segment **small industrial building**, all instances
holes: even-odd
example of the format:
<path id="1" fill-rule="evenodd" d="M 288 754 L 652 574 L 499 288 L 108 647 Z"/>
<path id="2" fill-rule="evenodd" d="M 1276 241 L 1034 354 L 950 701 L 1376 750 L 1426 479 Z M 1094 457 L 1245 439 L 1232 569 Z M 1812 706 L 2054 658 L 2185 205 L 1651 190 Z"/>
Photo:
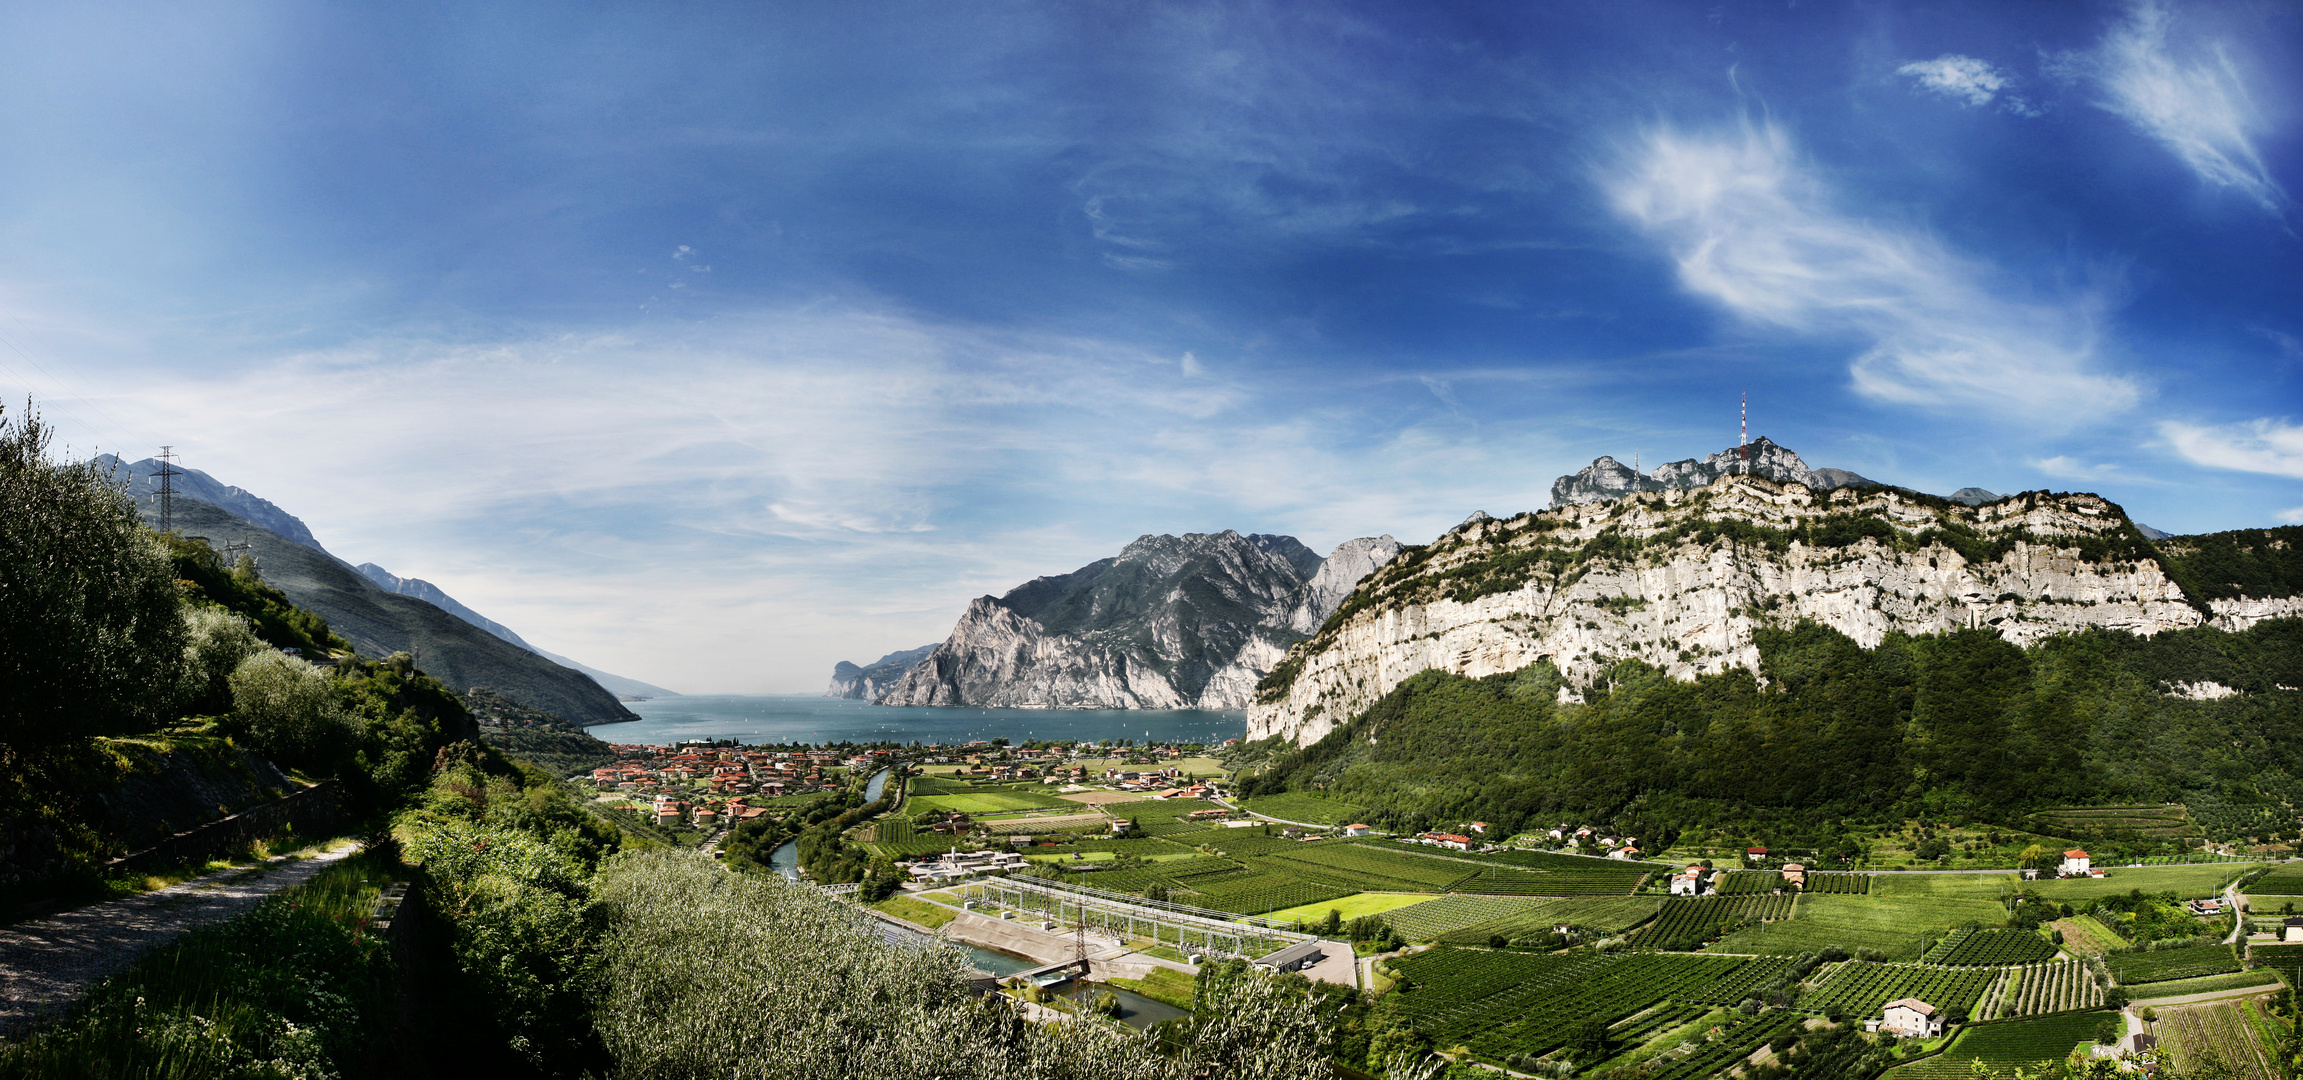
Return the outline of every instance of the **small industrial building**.
<path id="1" fill-rule="evenodd" d="M 1326 949 L 1330 947 L 1330 943 L 1317 939 L 1292 945 L 1253 961 L 1253 966 L 1276 972 L 1296 972 L 1318 964 L 1326 958 Z"/>

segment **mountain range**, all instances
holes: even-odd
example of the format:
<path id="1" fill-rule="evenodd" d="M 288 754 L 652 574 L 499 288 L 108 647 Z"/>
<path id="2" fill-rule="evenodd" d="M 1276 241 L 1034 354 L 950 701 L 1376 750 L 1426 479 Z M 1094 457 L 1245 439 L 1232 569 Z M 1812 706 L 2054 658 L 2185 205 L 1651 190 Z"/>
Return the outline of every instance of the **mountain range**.
<path id="1" fill-rule="evenodd" d="M 1249 735 L 1313 743 L 1422 671 L 1480 678 L 1547 664 L 1558 672 L 1562 701 L 1604 685 L 1614 664 L 1635 659 L 1682 680 L 1737 669 L 1760 670 L 1753 634 L 1761 628 L 1816 623 L 1871 649 L 1891 634 L 1925 635 L 1984 628 L 2019 646 L 2093 626 L 2149 635 L 2192 625 L 2239 631 L 2270 618 L 2303 614 L 2294 590 L 2250 593 L 2213 578 L 2259 572 L 2242 566 L 2252 555 L 2215 562 L 2173 542 L 2163 551 L 2116 505 L 2095 495 L 2039 492 L 2000 496 L 1972 487 L 1946 499 L 1809 469 L 1788 449 L 1758 439 L 1746 455 L 1732 450 L 1639 473 L 1605 457 L 1552 485 L 1553 507 L 1500 520 L 1479 513 L 1430 544 L 1408 549 L 1364 580 L 1319 632 L 1295 645 L 1260 685 L 1249 716 Z M 2259 546 L 2284 551 L 2276 537 Z"/>
<path id="2" fill-rule="evenodd" d="M 1142 536 L 1115 555 L 1066 574 L 1034 579 L 999 597 L 983 596 L 971 603 L 948 638 L 919 655 L 892 653 L 867 669 L 844 663 L 834 672 L 834 696 L 864 697 L 888 705 L 963 705 L 1062 708 L 1244 708 L 1256 684 L 1291 644 L 1322 623 L 1364 575 L 1391 558 L 1401 546 L 1389 536 L 1347 541 L 1325 559 L 1291 536 L 1225 533 Z M 900 663 L 903 667 L 890 684 L 880 681 Z"/>
<path id="3" fill-rule="evenodd" d="M 590 673 L 544 654 L 424 581 L 397 578 L 371 564 L 356 568 L 325 550 L 301 521 L 269 501 L 197 470 L 177 467 L 172 525 L 185 535 L 203 537 L 220 550 L 245 545 L 266 580 L 296 604 L 322 616 L 363 655 L 382 656 L 401 651 L 413 652 L 422 669 L 461 691 L 480 686 L 582 725 L 638 720 Z M 157 459 L 129 463 L 107 455 L 98 459 L 130 493 L 146 523 L 160 525 Z M 630 680 L 616 680 L 658 694 L 671 693 Z"/>

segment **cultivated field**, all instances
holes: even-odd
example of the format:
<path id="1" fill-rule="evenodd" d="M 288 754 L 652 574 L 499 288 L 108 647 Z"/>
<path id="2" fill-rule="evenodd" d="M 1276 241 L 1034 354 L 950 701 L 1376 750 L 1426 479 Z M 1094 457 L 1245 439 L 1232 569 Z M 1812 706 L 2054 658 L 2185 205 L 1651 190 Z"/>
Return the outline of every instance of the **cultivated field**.
<path id="1" fill-rule="evenodd" d="M 2191 865 L 2110 868 L 2103 879 L 2081 878 L 2046 880 L 2029 883 L 2042 897 L 2060 902 L 2072 902 L 2126 894 L 2138 888 L 2148 895 L 2172 890 L 2181 898 L 2207 897 L 2218 893 L 2224 884 L 2241 872 L 2242 866 L 2230 864 L 2195 864 Z"/>
<path id="2" fill-rule="evenodd" d="M 2279 897 L 2303 896 L 2303 863 L 2279 865 L 2249 884 L 2246 891 L 2251 895 L 2261 895 Z"/>
<path id="3" fill-rule="evenodd" d="M 1342 919 L 1346 921 L 1363 916 L 1382 913 L 1426 902 L 1434 898 L 1432 894 L 1364 892 L 1342 897 L 1336 900 L 1269 912 L 1265 917 L 1280 920 L 1300 920 L 1310 922 L 1324 920 L 1331 909 L 1339 912 Z"/>
<path id="4" fill-rule="evenodd" d="M 1363 808 L 1337 800 L 1331 800 L 1308 794 L 1292 792 L 1238 801 L 1241 807 L 1255 813 L 1283 820 L 1328 825 L 1339 825 L 1358 821 L 1366 812 Z"/>
<path id="5" fill-rule="evenodd" d="M 2111 1013 L 2089 1012 L 2043 1017 L 2036 1019 L 1978 1026 L 1963 1031 L 1944 1054 L 1887 1072 L 1888 1080 L 1971 1080 L 1974 1063 L 1980 1061 L 1998 1075 L 2009 1075 L 2014 1069 L 2062 1060 L 2078 1047 L 2093 1043 L 2099 1024 Z"/>
<path id="6" fill-rule="evenodd" d="M 1666 899 L 1656 918 L 1638 931 L 1633 942 L 1641 947 L 1677 950 L 1692 950 L 1747 927 L 1791 917 L 1794 897 L 1764 893 L 1713 897 L 1673 897 Z"/>
<path id="7" fill-rule="evenodd" d="M 2267 968 L 2252 971 L 2146 984 L 2130 989 L 2130 999 L 2140 1001 L 2208 993 L 2219 993 L 2259 987 L 2267 992 L 2283 988 L 2279 971 Z"/>
<path id="8" fill-rule="evenodd" d="M 2219 944 L 2184 948 L 2111 954 L 2105 957 L 2107 965 L 2121 984 L 2147 983 L 2235 972 L 2242 966 L 2231 948 Z M 2142 991 L 2134 991 L 2131 996 L 2153 996 Z"/>
<path id="9" fill-rule="evenodd" d="M 2186 1074 L 2203 1073 L 2211 1062 L 2221 1061 L 2238 1080 L 2277 1080 L 2280 1074 L 2252 1003 L 2241 1000 L 2168 1007 L 2158 1010 L 2159 1019 L 2155 1027 L 2166 1053 L 2172 1057 L 2174 1068 Z"/>
<path id="10" fill-rule="evenodd" d="M 1857 1016 L 1876 1015 L 1887 1001 L 1914 996 L 1950 1012 L 1972 1012 L 1984 992 L 1999 978 L 1996 970 L 1980 968 L 1951 968 L 1905 964 L 1887 964 L 1851 961 L 1832 965 L 1828 973 L 1820 975 L 1821 982 L 1799 1001 L 1802 1008 L 1820 1011 L 1841 1010 Z"/>
<path id="11" fill-rule="evenodd" d="M 1790 920 L 1741 930 L 1716 943 L 1710 951 L 1783 954 L 1818 951 L 1832 945 L 1848 950 L 1877 949 L 1889 960 L 1916 961 L 1921 957 L 1922 933 L 1937 933 L 1971 921 L 1989 925 L 2005 922 L 2005 912 L 1996 902 L 1920 895 L 1892 896 L 1875 893 L 1871 895 L 1810 895 L 1798 897 Z"/>
<path id="12" fill-rule="evenodd" d="M 2051 926 L 2065 935 L 2064 943 L 2066 948 L 2077 954 L 2092 954 L 2128 946 L 2128 940 L 2092 916 L 2079 914 L 2073 918 L 2054 921 Z"/>
<path id="13" fill-rule="evenodd" d="M 1969 930 L 1960 928 L 1945 937 L 1923 957 L 1925 962 L 1953 966 L 2019 965 L 2044 962 L 2059 955 L 2057 948 L 2049 941 L 2033 931 L 2006 929 Z"/>
<path id="14" fill-rule="evenodd" d="M 2107 994 L 2083 961 L 2068 960 L 2060 962 L 2020 967 L 2008 970 L 1993 999 L 1987 1000 L 1978 1017 L 2021 1017 L 2101 1007 Z"/>

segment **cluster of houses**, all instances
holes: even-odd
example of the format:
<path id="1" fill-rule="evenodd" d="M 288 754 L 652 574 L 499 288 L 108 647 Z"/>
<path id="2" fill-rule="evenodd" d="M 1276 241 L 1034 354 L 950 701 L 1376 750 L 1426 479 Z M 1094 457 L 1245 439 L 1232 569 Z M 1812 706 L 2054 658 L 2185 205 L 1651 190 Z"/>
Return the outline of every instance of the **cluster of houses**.
<path id="1" fill-rule="evenodd" d="M 589 778 L 603 800 L 632 800 L 634 812 L 644 820 L 667 826 L 691 825 L 700 829 L 735 823 L 769 813 L 764 807 L 747 805 L 747 800 L 816 792 L 838 783 L 837 769 L 866 770 L 886 764 L 891 754 L 881 751 L 844 756 L 834 751 L 754 751 L 739 748 L 618 744 L 611 747 L 617 758 L 612 764 L 592 770 Z"/>
<path id="2" fill-rule="evenodd" d="M 1717 894 L 1717 872 L 1697 864 L 1691 864 L 1673 875 L 1668 882 L 1670 894 L 1674 896 L 1703 896 Z M 1775 872 L 1780 875 L 1779 888 L 1804 890 L 1807 870 L 1802 863 L 1786 863 Z M 1755 873 L 1763 871 L 1746 870 L 1742 873 Z M 1765 849 L 1752 849 L 1763 854 Z"/>

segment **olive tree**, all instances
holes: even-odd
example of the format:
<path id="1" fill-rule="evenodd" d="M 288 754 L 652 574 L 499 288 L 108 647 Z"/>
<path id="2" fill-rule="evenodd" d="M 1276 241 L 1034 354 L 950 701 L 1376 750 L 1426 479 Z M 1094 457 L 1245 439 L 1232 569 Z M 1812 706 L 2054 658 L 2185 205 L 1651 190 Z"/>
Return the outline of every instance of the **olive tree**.
<path id="1" fill-rule="evenodd" d="M 299 766 L 313 763 L 332 747 L 340 746 L 348 733 L 346 717 L 334 682 L 317 668 L 300 659 L 267 649 L 244 659 L 229 676 L 234 712 L 256 749 L 280 763 Z"/>
<path id="2" fill-rule="evenodd" d="M 48 453 L 52 432 L 27 405 L 23 413 L 11 419 L 0 405 L 0 744 L 23 747 L 142 727 L 170 718 L 181 683 L 185 626 L 179 612 L 181 600 L 168 559 L 157 537 L 138 520 L 132 501 L 106 470 L 93 465 L 51 462 Z"/>
<path id="3" fill-rule="evenodd" d="M 188 605 L 183 610 L 185 629 L 182 700 L 187 709 L 203 713 L 226 712 L 234 706 L 229 676 L 245 661 L 269 649 L 244 617 L 220 608 Z"/>
<path id="4" fill-rule="evenodd" d="M 971 994 L 965 953 L 946 942 L 890 943 L 855 906 L 782 878 L 731 873 L 693 851 L 654 851 L 622 855 L 602 869 L 593 895 L 611 904 L 616 920 L 607 938 L 595 1025 L 624 1077 L 642 1080 L 814 1077 L 1079 1080 L 1290 1080 L 1329 1075 L 1323 1032 L 1306 997 L 1260 974 L 1235 980 L 1175 1047 L 1086 1019 L 1056 1025 L 1028 1019 L 1009 998 Z"/>

